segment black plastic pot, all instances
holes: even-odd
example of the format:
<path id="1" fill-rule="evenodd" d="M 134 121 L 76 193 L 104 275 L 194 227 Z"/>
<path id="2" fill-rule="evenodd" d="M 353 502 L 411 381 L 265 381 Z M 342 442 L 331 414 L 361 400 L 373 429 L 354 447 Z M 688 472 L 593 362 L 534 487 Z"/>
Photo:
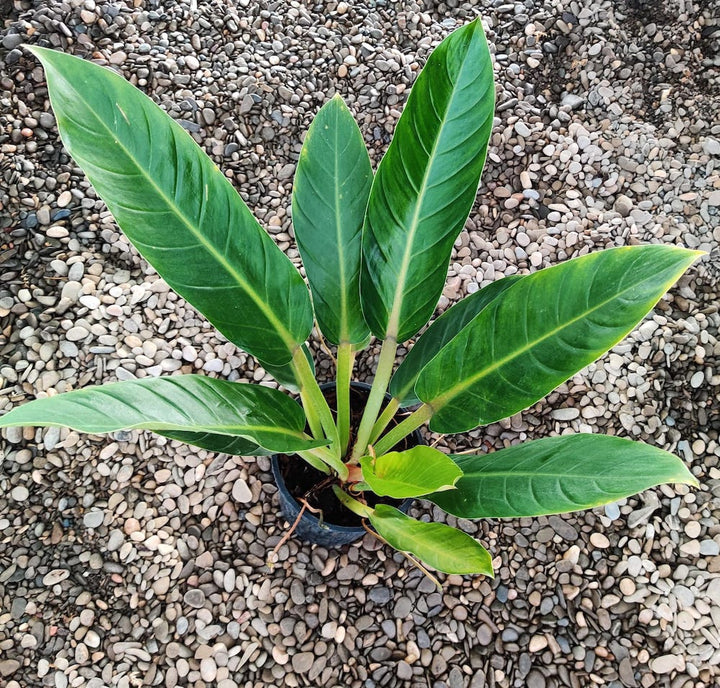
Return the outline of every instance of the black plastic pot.
<path id="1" fill-rule="evenodd" d="M 338 525 L 320 519 L 312 513 L 306 510 L 303 514 L 292 535 L 308 542 L 328 547 L 339 547 L 354 542 L 363 537 L 366 531 L 361 525 L 354 526 Z M 275 454 L 271 458 L 272 471 L 277 485 L 281 511 L 291 525 L 295 522 L 302 508 L 291 492 L 282 473 L 280 462 L 280 455 Z M 416 429 L 406 440 L 408 448 L 422 443 L 422 437 Z M 362 390 L 369 393 L 371 386 L 361 382 L 351 382 L 351 388 L 357 391 Z M 396 505 L 401 511 L 406 512 L 412 503 L 412 499 L 407 499 Z M 290 460 L 300 462 L 304 471 L 308 471 L 308 466 L 300 456 L 292 456 Z M 324 393 L 335 388 L 335 383 L 327 383 L 321 386 Z M 317 471 L 318 481 L 328 477 Z M 391 399 L 390 395 L 385 394 L 386 403 Z M 403 413 L 402 408 L 397 414 Z M 361 518 L 357 517 L 358 525 Z"/>

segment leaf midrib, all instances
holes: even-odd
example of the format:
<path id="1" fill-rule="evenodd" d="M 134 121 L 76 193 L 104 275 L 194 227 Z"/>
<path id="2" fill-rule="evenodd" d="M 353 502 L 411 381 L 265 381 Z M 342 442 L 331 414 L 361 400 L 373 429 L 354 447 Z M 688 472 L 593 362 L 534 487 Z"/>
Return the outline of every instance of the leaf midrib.
<path id="1" fill-rule="evenodd" d="M 334 195 L 336 242 L 338 254 L 339 279 L 340 287 L 340 324 L 339 333 L 340 344 L 349 342 L 348 312 L 345 255 L 343 244 L 342 229 L 339 180 L 340 164 L 338 153 L 338 123 L 339 119 L 337 109 L 334 114 L 335 118 L 333 151 L 334 155 L 334 170 L 333 179 L 335 191 Z"/>
<path id="2" fill-rule="evenodd" d="M 413 246 L 419 225 L 420 215 L 428 188 L 428 182 L 443 132 L 447 124 L 447 116 L 458 91 L 457 85 L 461 80 L 462 75 L 467 63 L 467 53 L 470 48 L 470 42 L 474 40 L 476 29 L 473 29 L 473 34 L 467 47 L 462 63 L 452 90 L 451 96 L 443 113 L 439 129 L 428 158 L 428 162 L 424 173 L 409 230 L 406 245 L 397 279 L 395 292 L 386 330 L 386 339 L 396 339 L 399 333 L 400 315 L 403 303 L 404 289 L 413 252 Z M 447 70 L 447 50 L 444 56 Z"/>
<path id="3" fill-rule="evenodd" d="M 155 182 L 145 169 L 131 154 L 127 148 L 103 120 L 98 117 L 93 107 L 54 67 L 52 63 L 48 63 L 63 82 L 68 83 L 78 98 L 92 114 L 103 130 L 111 137 L 144 179 L 155 190 L 171 211 L 191 233 L 237 282 L 240 287 L 245 291 L 269 320 L 285 343 L 291 355 L 297 346 L 295 339 L 279 320 L 272 310 L 267 307 L 264 301 L 251 286 L 204 236 L 198 227 L 191 223 L 180 210 L 178 206 Z M 187 135 L 167 113 L 163 113 L 170 119 L 169 127 L 177 126 L 183 135 Z M 158 107 L 147 95 L 141 94 L 146 98 L 156 107 Z M 221 177 L 223 184 L 229 184 L 225 177 Z M 210 172 L 215 175 L 215 166 Z M 120 112 L 127 119 L 123 112 L 118 105 Z M 172 132 L 173 140 L 177 132 Z M 230 192 L 237 193 L 232 187 Z M 113 76 L 117 76 L 114 72 L 110 72 Z M 193 146 L 197 144 L 191 139 Z"/>

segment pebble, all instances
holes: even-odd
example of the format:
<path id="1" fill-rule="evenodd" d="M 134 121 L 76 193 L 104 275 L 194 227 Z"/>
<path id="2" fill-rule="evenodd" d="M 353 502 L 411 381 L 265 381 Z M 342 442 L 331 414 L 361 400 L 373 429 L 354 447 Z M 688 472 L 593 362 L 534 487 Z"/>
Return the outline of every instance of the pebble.
<path id="1" fill-rule="evenodd" d="M 0 661 L 0 675 L 5 677 L 13 675 L 21 666 L 19 661 L 14 659 L 5 659 Z"/>
<path id="2" fill-rule="evenodd" d="M 104 512 L 99 510 L 92 510 L 84 514 L 83 521 L 84 526 L 88 528 L 96 528 L 102 525 L 104 520 L 105 516 Z"/>
<path id="3" fill-rule="evenodd" d="M 29 496 L 29 490 L 24 486 L 20 485 L 12 489 L 10 493 L 10 497 L 17 502 L 23 502 L 27 500 Z"/>
<path id="4" fill-rule="evenodd" d="M 252 502 L 252 493 L 244 479 L 238 478 L 233 485 L 232 496 L 234 500 L 240 503 L 246 504 Z"/>
<path id="5" fill-rule="evenodd" d="M 633 203 L 631 199 L 625 195 L 621 194 L 616 198 L 614 206 L 615 210 L 623 217 L 627 217 L 633 209 Z"/>
<path id="6" fill-rule="evenodd" d="M 610 545 L 610 541 L 606 536 L 601 533 L 595 533 L 591 534 L 590 539 L 591 544 L 595 547 L 599 549 L 607 549 Z"/>
<path id="7" fill-rule="evenodd" d="M 57 584 L 67 579 L 70 575 L 70 571 L 66 569 L 54 569 L 49 572 L 43 577 L 43 585 L 48 586 L 52 586 Z"/>
<path id="8" fill-rule="evenodd" d="M 292 660 L 291 661 L 293 670 L 297 673 L 304 674 L 308 672 L 312 666 L 314 661 L 314 655 L 310 652 L 302 652 L 292 656 Z"/>
<path id="9" fill-rule="evenodd" d="M 679 668 L 682 659 L 672 654 L 666 654 L 653 659 L 650 664 L 652 671 L 658 674 L 667 674 Z"/>
<path id="10" fill-rule="evenodd" d="M 191 589 L 186 592 L 184 596 L 184 602 L 190 607 L 198 609 L 203 607 L 205 603 L 205 595 L 202 590 L 198 589 Z"/>

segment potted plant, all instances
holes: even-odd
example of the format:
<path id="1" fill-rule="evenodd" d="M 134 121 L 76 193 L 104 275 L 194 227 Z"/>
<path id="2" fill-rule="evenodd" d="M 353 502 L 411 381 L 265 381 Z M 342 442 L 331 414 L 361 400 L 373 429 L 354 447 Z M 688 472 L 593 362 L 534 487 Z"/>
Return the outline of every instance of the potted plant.
<path id="1" fill-rule="evenodd" d="M 282 386 L 299 394 L 300 404 L 278 389 L 193 375 L 147 378 L 87 388 L 36 400 L 13 409 L 0 418 L 0 426 L 55 425 L 98 434 L 128 428 L 145 429 L 213 451 L 242 455 L 285 454 L 288 476 L 310 465 L 336 500 L 393 547 L 443 572 L 492 574 L 491 557 L 478 541 L 448 525 L 415 520 L 386 501 L 422 497 L 461 518 L 516 517 L 565 512 L 597 506 L 664 482 L 697 483 L 680 459 L 660 449 L 617 437 L 583 434 L 539 439 L 488 454 L 451 456 L 429 446 L 403 444 L 425 422 L 434 433 L 458 433 L 500 420 L 527 408 L 624 338 L 699 254 L 671 245 L 626 246 L 586 255 L 528 275 L 503 278 L 453 305 L 424 331 L 395 371 L 397 346 L 414 338 L 432 316 L 444 285 L 450 253 L 474 201 L 492 127 L 495 92 L 490 55 L 479 18 L 451 34 L 435 49 L 415 83 L 387 151 L 374 176 L 361 133 L 344 102 L 336 96 L 320 109 L 306 136 L 298 163 L 292 199 L 293 226 L 310 287 L 255 219 L 226 178 L 183 129 L 149 99 L 111 70 L 46 48 L 28 48 L 43 64 L 61 138 L 129 239 L 163 278 L 232 342 L 257 358 Z M 383 341 L 372 385 L 360 407 L 350 403 L 354 359 L 373 337 Z M 335 382 L 324 395 L 317 382 L 306 342 L 314 326 L 335 348 Z M 318 510 L 306 499 L 299 511 Z M 398 417 L 401 407 L 413 407 L 412 412 Z"/>

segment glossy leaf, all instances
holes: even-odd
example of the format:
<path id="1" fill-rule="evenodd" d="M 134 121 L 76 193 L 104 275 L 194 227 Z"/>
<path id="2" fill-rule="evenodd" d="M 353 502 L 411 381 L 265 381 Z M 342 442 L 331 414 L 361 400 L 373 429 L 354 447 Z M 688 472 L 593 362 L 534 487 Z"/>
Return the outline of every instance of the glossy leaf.
<path id="1" fill-rule="evenodd" d="M 512 518 L 562 513 L 594 507 L 621 499 L 662 483 L 680 483 L 697 485 L 697 481 L 679 458 L 665 451 L 639 442 L 603 435 L 580 434 L 540 439 L 479 456 L 453 456 L 464 474 L 453 491 L 437 493 L 426 497 L 446 511 L 462 518 Z"/>
<path id="2" fill-rule="evenodd" d="M 642 319 L 664 293 L 700 254 L 671 245 L 649 245 L 615 248 L 583 256 L 523 277 L 485 308 L 422 369 L 415 386 L 417 396 L 432 407 L 431 430 L 443 433 L 460 432 L 507 417 L 531 405 L 616 344 Z"/>
<path id="3" fill-rule="evenodd" d="M 421 561 L 437 570 L 452 574 L 482 574 L 493 577 L 493 573 L 490 555 L 482 545 L 467 534 L 447 525 L 438 523 L 426 523 L 412 519 L 393 507 L 379 503 L 368 517 L 375 530 L 394 548 L 417 556 Z"/>
<path id="4" fill-rule="evenodd" d="M 361 279 L 362 307 L 373 334 L 380 338 L 395 337 L 399 342 L 411 338 L 431 317 L 444 286 L 450 255 L 455 239 L 463 228 L 476 195 L 492 125 L 495 93 L 490 55 L 480 19 L 452 32 L 434 51 L 414 84 L 387 151 L 379 166 L 371 190 L 363 232 L 363 269 Z"/>
<path id="5" fill-rule="evenodd" d="M 421 496 L 433 492 L 452 488 L 462 472 L 450 457 L 436 449 L 426 446 L 417 446 L 403 452 L 390 452 L 375 458 L 367 456 L 360 460 L 363 478 L 373 492 L 380 496 L 388 496 L 399 499 Z"/>
<path id="6" fill-rule="evenodd" d="M 352 115 L 340 96 L 336 95 L 319 110 L 306 135 L 295 175 L 292 204 L 295 235 L 311 289 L 316 316 L 320 329 L 328 340 L 335 344 L 341 343 L 358 344 L 368 337 L 369 331 L 360 306 L 359 280 L 361 260 L 361 231 L 372 179 L 372 168 L 362 135 Z"/>
<path id="7" fill-rule="evenodd" d="M 297 346 L 307 338 L 314 323 L 309 293 L 298 271 L 259 225 L 228 180 L 185 131 L 145 95 L 111 70 L 66 54 L 42 48 L 31 48 L 45 68 L 50 97 L 63 143 L 107 205 L 127 237 L 170 286 L 196 308 L 228 339 L 263 361 L 278 365 L 288 362 Z"/>
<path id="8" fill-rule="evenodd" d="M 197 375 L 184 375 L 127 381 L 82 389 L 51 397 L 35 400 L 15 408 L 0 418 L 0 427 L 19 426 L 44 426 L 67 427 L 86 433 L 104 433 L 127 429 L 145 429 L 172 436 L 176 432 L 205 433 L 245 438 L 265 449 L 277 452 L 290 453 L 323 445 L 304 436 L 305 417 L 302 409 L 294 400 L 277 390 L 257 385 L 230 382 Z"/>
<path id="9" fill-rule="evenodd" d="M 391 381 L 389 390 L 392 396 L 399 401 L 402 408 L 421 403 L 414 392 L 415 381 L 423 367 L 488 304 L 522 276 L 512 275 L 496 281 L 463 299 L 448 309 L 430 325 L 413 346 L 396 371 Z"/>

